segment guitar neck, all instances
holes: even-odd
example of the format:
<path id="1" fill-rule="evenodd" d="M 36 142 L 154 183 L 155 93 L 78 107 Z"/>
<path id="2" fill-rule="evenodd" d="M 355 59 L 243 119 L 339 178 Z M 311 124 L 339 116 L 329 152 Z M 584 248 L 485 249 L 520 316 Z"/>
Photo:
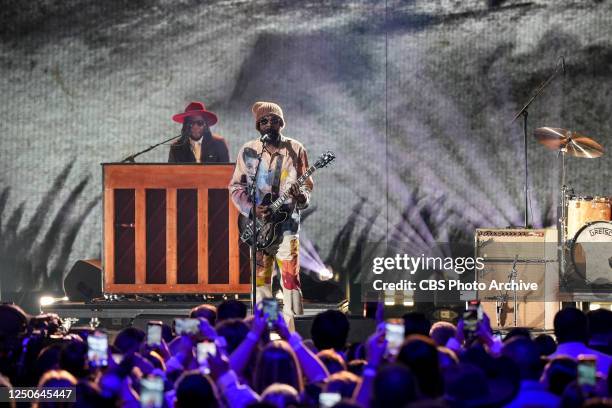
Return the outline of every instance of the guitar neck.
<path id="1" fill-rule="evenodd" d="M 274 212 L 278 210 L 284 203 L 288 199 L 290 195 L 289 193 L 290 189 L 287 189 L 284 193 L 269 206 L 269 209 Z M 315 166 L 311 166 L 302 176 L 298 178 L 298 180 L 292 185 L 297 185 L 298 187 L 302 186 L 311 175 L 315 172 L 316 168 Z"/>

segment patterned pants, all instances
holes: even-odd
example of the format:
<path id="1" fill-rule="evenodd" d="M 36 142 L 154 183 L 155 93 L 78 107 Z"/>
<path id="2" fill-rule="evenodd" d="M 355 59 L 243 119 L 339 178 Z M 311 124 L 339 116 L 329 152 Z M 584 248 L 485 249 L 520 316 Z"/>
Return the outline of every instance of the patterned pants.
<path id="1" fill-rule="evenodd" d="M 293 318 L 294 316 L 303 314 L 302 295 L 299 274 L 299 239 L 297 235 L 284 235 L 282 241 L 277 245 L 266 250 L 267 252 L 257 251 L 257 277 L 256 281 L 257 287 L 256 297 L 258 302 L 265 297 L 272 297 L 272 280 L 275 263 L 280 271 L 280 279 L 283 295 L 283 313 L 289 325 L 293 325 Z"/>

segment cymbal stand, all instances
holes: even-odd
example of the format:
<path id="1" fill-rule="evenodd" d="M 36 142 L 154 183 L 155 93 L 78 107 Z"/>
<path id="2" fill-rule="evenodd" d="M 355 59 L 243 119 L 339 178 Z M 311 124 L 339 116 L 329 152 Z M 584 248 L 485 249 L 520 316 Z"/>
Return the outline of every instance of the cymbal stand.
<path id="1" fill-rule="evenodd" d="M 561 277 L 565 277 L 567 259 L 566 258 L 567 232 L 567 195 L 570 190 L 566 184 L 566 166 L 565 159 L 567 148 L 564 147 L 559 150 L 560 173 L 561 181 L 560 200 L 558 210 L 559 215 L 557 224 L 558 232 L 558 243 L 559 273 Z"/>

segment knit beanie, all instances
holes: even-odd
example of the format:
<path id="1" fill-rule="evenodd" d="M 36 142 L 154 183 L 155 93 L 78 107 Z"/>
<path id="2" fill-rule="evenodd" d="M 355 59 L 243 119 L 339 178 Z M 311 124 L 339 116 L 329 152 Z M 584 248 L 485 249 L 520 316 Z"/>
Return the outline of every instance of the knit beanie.
<path id="1" fill-rule="evenodd" d="M 278 116 L 282 120 L 282 124 L 281 129 L 285 127 L 285 122 L 282 111 L 281 107 L 277 104 L 270 102 L 264 102 L 260 101 L 255 103 L 252 108 L 256 123 L 256 127 L 259 131 L 259 119 L 266 115 L 271 114 Z"/>

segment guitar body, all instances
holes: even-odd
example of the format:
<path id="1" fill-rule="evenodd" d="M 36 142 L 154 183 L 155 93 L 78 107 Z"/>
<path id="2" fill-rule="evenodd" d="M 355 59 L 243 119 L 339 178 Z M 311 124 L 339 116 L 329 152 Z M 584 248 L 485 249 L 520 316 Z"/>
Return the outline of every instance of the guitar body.
<path id="1" fill-rule="evenodd" d="M 271 193 L 266 194 L 263 199 L 261 204 L 269 207 L 271 211 L 269 218 L 265 220 L 256 218 L 258 235 L 257 244 L 257 250 L 264 250 L 279 242 L 282 238 L 281 225 L 290 217 L 294 210 L 294 206 L 289 206 L 284 204 L 289 197 L 289 188 L 281 196 L 276 197 Z M 292 186 L 302 186 L 310 175 L 318 168 L 323 168 L 336 158 L 332 151 L 328 151 L 322 154 L 316 162 L 303 174 L 299 178 Z M 250 245 L 252 240 L 253 231 L 251 219 L 240 214 L 238 224 L 241 240 Z"/>
<path id="2" fill-rule="evenodd" d="M 268 220 L 257 219 L 258 231 L 257 249 L 262 250 L 268 248 L 282 239 L 282 234 L 280 230 L 283 222 L 288 219 L 293 209 L 282 208 L 277 211 L 272 213 Z M 252 220 L 241 214 L 239 217 L 238 224 L 240 235 L 240 239 L 244 242 L 250 245 L 252 233 Z M 276 199 L 270 192 L 263 197 L 261 205 L 269 206 Z"/>

